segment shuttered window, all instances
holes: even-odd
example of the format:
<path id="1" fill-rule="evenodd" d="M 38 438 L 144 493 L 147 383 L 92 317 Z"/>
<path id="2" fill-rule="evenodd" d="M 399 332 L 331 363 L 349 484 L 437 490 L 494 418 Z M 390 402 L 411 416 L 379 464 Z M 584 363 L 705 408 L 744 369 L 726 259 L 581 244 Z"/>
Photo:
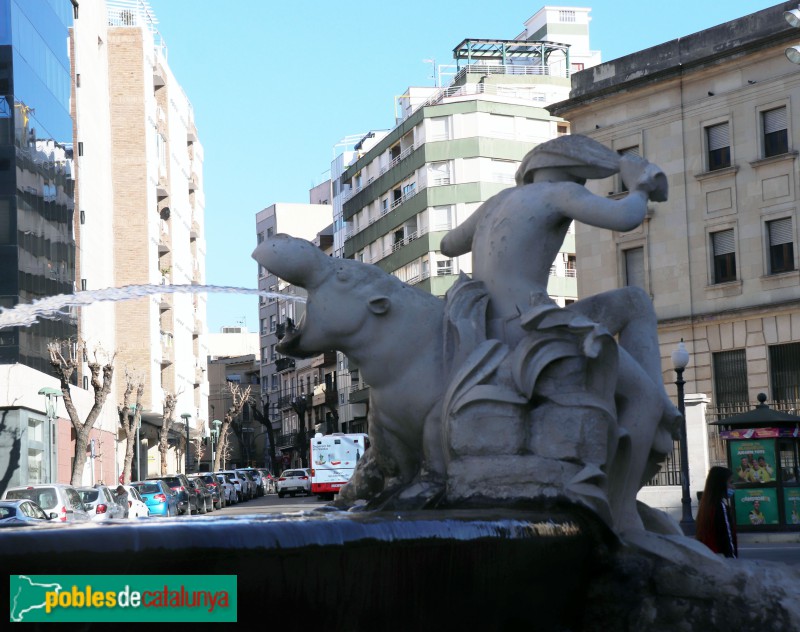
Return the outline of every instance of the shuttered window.
<path id="1" fill-rule="evenodd" d="M 638 146 L 633 146 L 618 150 L 618 154 L 621 156 L 633 156 L 640 157 L 640 150 Z M 620 183 L 619 190 L 621 192 L 627 192 L 629 188 L 625 185 L 620 176 L 619 183 Z"/>
<path id="2" fill-rule="evenodd" d="M 735 244 L 733 228 L 717 232 L 711 234 L 713 254 L 714 274 L 714 283 L 717 284 L 736 280 Z"/>
<path id="3" fill-rule="evenodd" d="M 715 400 L 716 406 L 747 403 L 749 397 L 748 390 L 747 367 L 745 349 L 719 352 L 712 353 L 713 363 L 713 375 Z"/>
<path id="4" fill-rule="evenodd" d="M 789 149 L 788 146 L 787 111 L 785 106 L 762 112 L 762 122 L 764 134 L 764 156 L 768 157 L 787 153 Z"/>
<path id="5" fill-rule="evenodd" d="M 795 270 L 793 247 L 792 222 L 791 218 L 782 218 L 784 219 L 774 220 L 767 223 L 769 243 L 770 265 L 770 273 L 775 274 Z"/>
<path id="6" fill-rule="evenodd" d="M 643 247 L 629 249 L 624 251 L 625 267 L 625 284 L 628 286 L 636 286 L 645 289 L 644 256 Z"/>
<path id="7" fill-rule="evenodd" d="M 711 171 L 728 167 L 731 165 L 730 154 L 730 142 L 729 125 L 728 122 L 706 127 L 708 151 L 708 170 Z"/>
<path id="8" fill-rule="evenodd" d="M 778 401 L 793 401 L 800 400 L 800 342 L 769 346 L 770 376 L 773 400 Z"/>

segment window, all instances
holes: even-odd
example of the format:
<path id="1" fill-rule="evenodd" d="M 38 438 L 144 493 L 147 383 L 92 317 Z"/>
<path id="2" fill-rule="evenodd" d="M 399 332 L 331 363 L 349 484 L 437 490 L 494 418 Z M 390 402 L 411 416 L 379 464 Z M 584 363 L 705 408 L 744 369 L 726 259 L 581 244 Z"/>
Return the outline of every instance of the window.
<path id="1" fill-rule="evenodd" d="M 566 23 L 572 23 L 576 22 L 576 12 L 573 10 L 559 10 L 559 21 Z"/>
<path id="2" fill-rule="evenodd" d="M 491 114 L 490 116 L 492 136 L 511 138 L 514 137 L 514 117 L 511 116 Z"/>
<path id="3" fill-rule="evenodd" d="M 276 319 L 277 321 L 277 316 L 273 314 L 274 315 L 270 315 L 269 320 L 269 332 L 275 332 L 277 324 Z"/>
<path id="4" fill-rule="evenodd" d="M 773 401 L 795 401 L 800 400 L 800 342 L 769 346 L 770 377 Z"/>
<path id="5" fill-rule="evenodd" d="M 708 151 L 708 171 L 713 171 L 731 166 L 729 122 L 706 127 Z"/>
<path id="6" fill-rule="evenodd" d="M 81 279 L 81 289 L 82 291 L 86 291 L 87 289 L 87 279 Z"/>
<path id="7" fill-rule="evenodd" d="M 769 270 L 771 274 L 775 274 L 790 271 L 795 269 L 794 261 L 792 231 L 792 222 L 791 218 L 784 218 L 767 222 L 768 235 L 769 239 L 769 257 L 770 263 Z"/>
<path id="8" fill-rule="evenodd" d="M 452 259 L 447 259 L 445 260 L 437 261 L 437 276 L 451 275 L 453 272 Z"/>
<path id="9" fill-rule="evenodd" d="M 450 171 L 448 162 L 434 162 L 429 165 L 429 172 L 430 184 L 433 186 L 438 186 L 449 185 L 451 182 Z"/>
<path id="10" fill-rule="evenodd" d="M 644 256 L 644 251 L 643 247 L 638 247 L 629 249 L 624 251 L 625 279 L 625 285 L 639 287 L 645 289 Z"/>
<path id="11" fill-rule="evenodd" d="M 749 397 L 748 390 L 747 367 L 746 357 L 744 349 L 712 353 L 715 401 L 717 405 L 729 405 L 747 403 Z"/>
<path id="12" fill-rule="evenodd" d="M 633 146 L 618 150 L 618 154 L 621 156 L 633 156 L 640 157 L 640 151 L 638 146 Z M 619 192 L 627 192 L 628 188 L 627 187 L 620 177 L 619 180 Z"/>
<path id="13" fill-rule="evenodd" d="M 715 284 L 723 283 L 736 280 L 736 266 L 734 233 L 733 229 L 728 229 L 711 234 L 713 254 L 713 278 Z"/>
<path id="14" fill-rule="evenodd" d="M 445 140 L 449 139 L 449 117 L 445 116 L 440 117 L 432 117 L 428 119 L 429 133 L 429 140 L 433 141 L 436 140 Z"/>
<path id="15" fill-rule="evenodd" d="M 763 130 L 764 153 L 764 157 L 774 156 L 788 153 L 788 139 L 786 106 L 765 111 L 761 113 Z"/>
<path id="16" fill-rule="evenodd" d="M 257 235 L 257 243 L 259 244 L 263 242 L 264 240 L 264 234 L 263 232 L 259 232 Z"/>
<path id="17" fill-rule="evenodd" d="M 449 230 L 452 228 L 451 219 L 452 206 L 436 206 L 431 208 L 432 214 L 432 224 L 431 229 L 436 231 L 441 230 Z"/>
<path id="18" fill-rule="evenodd" d="M 266 322 L 267 322 L 265 318 L 261 318 L 260 321 L 260 331 L 261 335 L 265 335 L 267 332 L 266 326 Z"/>
<path id="19" fill-rule="evenodd" d="M 271 362 L 273 362 L 276 360 L 277 356 L 276 348 L 276 344 L 272 344 L 270 347 L 270 353 L 269 357 Z"/>

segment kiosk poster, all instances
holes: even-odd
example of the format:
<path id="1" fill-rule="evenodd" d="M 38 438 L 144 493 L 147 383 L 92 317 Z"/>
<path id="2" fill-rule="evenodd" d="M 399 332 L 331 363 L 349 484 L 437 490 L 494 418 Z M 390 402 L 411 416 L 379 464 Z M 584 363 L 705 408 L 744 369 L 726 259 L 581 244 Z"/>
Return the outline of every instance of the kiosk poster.
<path id="1" fill-rule="evenodd" d="M 796 525 L 800 526 L 800 488 L 784 488 L 784 496 L 786 523 L 790 525 Z"/>
<path id="2" fill-rule="evenodd" d="M 750 486 L 755 484 L 770 483 L 775 481 L 775 439 L 734 441 L 729 442 L 734 473 L 734 482 L 737 487 Z"/>
<path id="3" fill-rule="evenodd" d="M 737 525 L 757 526 L 762 525 L 779 525 L 779 514 L 777 496 L 777 490 L 773 488 L 764 488 L 762 489 L 737 489 L 734 496 L 736 519 Z"/>

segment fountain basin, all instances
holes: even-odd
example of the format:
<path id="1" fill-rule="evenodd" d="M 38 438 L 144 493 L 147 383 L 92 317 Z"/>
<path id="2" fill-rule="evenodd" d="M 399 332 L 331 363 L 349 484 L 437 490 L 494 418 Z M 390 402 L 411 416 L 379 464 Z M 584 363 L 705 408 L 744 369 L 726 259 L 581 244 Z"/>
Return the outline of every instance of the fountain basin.
<path id="1" fill-rule="evenodd" d="M 237 621 L 255 621 L 262 630 L 268 622 L 290 617 L 331 630 L 513 629 L 525 626 L 543 630 L 580 629 L 589 582 L 613 541 L 601 524 L 582 511 L 568 508 L 553 512 L 483 509 L 413 512 L 356 512 L 320 511 L 259 516 L 152 519 L 134 524 L 122 521 L 102 524 L 54 526 L 0 530 L 0 554 L 10 575 L 237 575 Z"/>

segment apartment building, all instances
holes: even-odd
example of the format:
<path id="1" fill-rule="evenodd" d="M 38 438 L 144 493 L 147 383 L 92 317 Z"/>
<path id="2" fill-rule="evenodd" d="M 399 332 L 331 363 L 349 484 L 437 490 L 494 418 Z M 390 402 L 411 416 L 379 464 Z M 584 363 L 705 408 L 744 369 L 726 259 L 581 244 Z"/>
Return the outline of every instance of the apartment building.
<path id="1" fill-rule="evenodd" d="M 461 223 L 491 196 L 514 184 L 514 175 L 521 159 L 534 145 L 570 131 L 567 121 L 548 112 L 546 106 L 569 97 L 571 73 L 599 63 L 600 55 L 589 47 L 589 8 L 546 6 L 526 21 L 524 30 L 514 40 L 465 39 L 454 48 L 455 74 L 449 85 L 442 88 L 410 88 L 397 100 L 397 123 L 392 130 L 365 136 L 359 149 L 339 173 L 334 164 L 334 209 L 342 208 L 335 225 L 344 235 L 341 255 L 377 265 L 403 281 L 442 297 L 461 273 L 471 273 L 471 254 L 452 259 L 440 254 L 441 237 Z M 570 233 L 552 266 L 548 292 L 562 306 L 577 299 L 574 241 Z M 365 404 L 369 386 L 359 381 L 357 367 L 350 366 L 349 402 Z"/>
<path id="2" fill-rule="evenodd" d="M 276 350 L 280 329 L 286 326 L 288 319 L 297 323 L 304 313 L 302 299 L 305 295 L 305 289 L 284 282 L 266 269 L 260 268 L 258 286 L 260 291 L 267 293 L 259 297 L 259 330 L 261 345 L 261 400 L 272 421 L 278 455 L 281 462 L 275 466 L 277 470 L 302 465 L 309 434 L 313 435 L 315 427 L 335 416 L 336 386 L 336 352 L 327 352 L 310 359 L 298 360 L 280 355 Z M 256 215 L 257 243 L 275 234 L 284 233 L 311 241 L 329 254 L 333 252 L 332 206 L 324 201 L 328 198 L 329 184 L 311 190 L 311 199 L 319 203 L 303 204 L 278 203 L 265 208 Z"/>
<path id="3" fill-rule="evenodd" d="M 797 258 L 798 192 L 797 158 L 800 136 L 793 113 L 800 109 L 800 73 L 783 51 L 800 40 L 800 30 L 790 27 L 782 14 L 797 4 L 785 2 L 719 26 L 618 59 L 574 76 L 571 98 L 550 108 L 554 114 L 570 120 L 573 133 L 583 133 L 621 152 L 634 151 L 663 168 L 669 178 L 669 201 L 655 206 L 641 227 L 624 235 L 580 225 L 577 230 L 578 287 L 580 296 L 627 285 L 640 285 L 651 295 L 658 315 L 665 383 L 674 381 L 669 356 L 682 338 L 692 356 L 686 372 L 687 391 L 707 394 L 715 406 L 752 405 L 761 391 L 771 400 L 792 406 L 800 397 L 800 277 Z M 623 195 L 618 177 L 589 184 L 597 194 Z"/>
<path id="4" fill-rule="evenodd" d="M 203 283 L 206 245 L 203 238 L 202 147 L 198 142 L 190 103 L 166 64 L 166 47 L 156 28 L 157 19 L 145 0 L 113 0 L 75 5 L 71 42 L 72 94 L 77 184 L 75 193 L 76 289 L 91 290 L 137 284 Z M 81 309 L 78 328 L 90 354 L 97 348 L 116 355 L 114 387 L 103 410 L 103 425 L 118 438 L 117 406 L 122 397 L 128 372 L 144 378 L 145 390 L 140 452 L 150 457 L 139 461 L 157 469 L 159 460 L 155 451 L 165 393 L 181 393 L 176 414 L 191 416 L 193 426 L 203 426 L 209 390 L 205 376 L 205 300 L 203 295 L 172 295 L 167 293 L 133 301 L 94 304 Z M 79 386 L 89 389 L 88 374 L 84 365 Z M 179 465 L 174 449 L 169 457 L 171 469 Z M 123 445 L 118 445 L 117 468 L 121 468 Z M 177 431 L 170 445 L 181 446 Z"/>

